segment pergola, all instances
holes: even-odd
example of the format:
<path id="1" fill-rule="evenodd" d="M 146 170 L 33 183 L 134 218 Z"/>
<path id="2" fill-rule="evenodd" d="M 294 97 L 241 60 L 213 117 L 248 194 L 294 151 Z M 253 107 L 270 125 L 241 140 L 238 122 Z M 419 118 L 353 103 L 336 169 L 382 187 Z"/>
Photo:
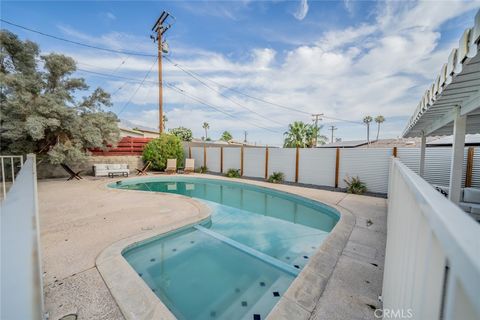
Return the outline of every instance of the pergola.
<path id="1" fill-rule="evenodd" d="M 462 170 L 464 157 L 465 135 L 480 133 L 480 50 L 479 46 L 480 38 L 480 10 L 476 13 L 474 26 L 465 30 L 459 42 L 459 47 L 452 50 L 447 63 L 442 66 L 440 74 L 432 85 L 428 87 L 403 133 L 403 137 L 422 137 L 420 163 L 420 176 L 424 175 L 426 136 L 453 135 L 452 159 L 450 176 L 449 195 L 450 200 L 457 204 L 459 203 L 461 194 Z"/>

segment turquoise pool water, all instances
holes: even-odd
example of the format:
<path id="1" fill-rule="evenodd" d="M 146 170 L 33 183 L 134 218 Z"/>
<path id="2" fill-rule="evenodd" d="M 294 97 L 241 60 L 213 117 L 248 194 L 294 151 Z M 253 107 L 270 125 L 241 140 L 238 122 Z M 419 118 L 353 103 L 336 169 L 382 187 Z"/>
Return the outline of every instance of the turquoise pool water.
<path id="1" fill-rule="evenodd" d="M 286 290 L 297 274 L 307 263 L 311 254 L 315 251 L 338 221 L 339 215 L 333 208 L 298 196 L 245 184 L 219 180 L 175 176 L 131 179 L 109 185 L 114 188 L 180 194 L 200 199 L 212 208 L 211 221 L 149 242 L 127 250 L 123 253 L 126 259 L 154 292 L 179 319 L 264 319 Z"/>

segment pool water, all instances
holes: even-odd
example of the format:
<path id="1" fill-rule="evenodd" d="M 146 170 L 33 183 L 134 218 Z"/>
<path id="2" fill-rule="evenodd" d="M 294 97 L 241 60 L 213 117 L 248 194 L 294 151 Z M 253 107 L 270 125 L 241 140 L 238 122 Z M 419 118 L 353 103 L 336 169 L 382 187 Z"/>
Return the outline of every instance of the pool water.
<path id="1" fill-rule="evenodd" d="M 211 221 L 146 243 L 127 250 L 123 254 L 125 258 L 156 294 L 178 319 L 264 319 L 286 290 L 295 277 L 307 263 L 311 254 L 315 251 L 338 221 L 339 215 L 334 208 L 301 197 L 261 187 L 221 180 L 180 177 L 130 179 L 109 185 L 114 188 L 179 194 L 203 200 L 212 210 Z"/>

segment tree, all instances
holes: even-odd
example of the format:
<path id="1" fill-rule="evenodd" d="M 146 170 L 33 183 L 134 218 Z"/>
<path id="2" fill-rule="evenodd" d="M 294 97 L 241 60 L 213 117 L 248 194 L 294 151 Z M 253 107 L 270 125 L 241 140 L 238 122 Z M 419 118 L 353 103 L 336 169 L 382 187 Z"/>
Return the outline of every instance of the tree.
<path id="1" fill-rule="evenodd" d="M 208 130 L 210 127 L 208 123 L 206 122 L 204 122 L 202 126 L 202 127 L 205 131 L 205 140 L 209 141 L 208 140 Z"/>
<path id="2" fill-rule="evenodd" d="M 176 136 L 177 137 L 182 141 L 192 141 L 193 135 L 192 130 L 184 127 L 179 127 L 175 128 L 169 129 L 169 133 Z"/>
<path id="3" fill-rule="evenodd" d="M 367 142 L 370 143 L 370 135 L 369 137 L 370 131 L 370 124 L 373 120 L 374 119 L 370 116 L 366 116 L 363 118 L 363 122 L 366 124 L 367 130 Z"/>
<path id="4" fill-rule="evenodd" d="M 177 164 L 179 167 L 182 163 L 184 154 L 182 144 L 180 139 L 174 135 L 162 133 L 160 137 L 152 140 L 145 145 L 143 152 L 143 159 L 145 162 L 152 161 L 152 168 L 156 170 L 164 170 L 166 167 L 167 159 L 177 159 Z"/>
<path id="5" fill-rule="evenodd" d="M 306 147 L 311 148 L 315 146 L 315 138 L 319 144 L 326 144 L 327 137 L 319 134 L 322 126 L 318 127 L 313 124 L 307 124 L 301 121 L 296 121 L 288 126 L 288 130 L 284 134 L 285 137 L 284 142 L 284 147 L 289 148 L 299 147 L 302 148 Z"/>
<path id="6" fill-rule="evenodd" d="M 385 119 L 382 115 L 379 115 L 374 119 L 377 124 L 377 133 L 376 140 L 380 139 L 379 138 L 380 127 L 381 123 L 382 123 L 386 120 Z"/>
<path id="7" fill-rule="evenodd" d="M 71 76 L 76 70 L 75 61 L 69 57 L 53 53 L 41 56 L 38 46 L 30 41 L 22 41 L 14 34 L 3 29 L 0 33 L 0 81 L 1 85 L 0 96 L 1 107 L 0 114 L 0 152 L 12 154 L 36 153 L 41 160 L 46 159 L 53 164 L 82 161 L 89 154 L 88 149 L 97 148 L 105 149 L 108 144 L 115 145 L 119 139 L 118 118 L 111 112 L 104 111 L 104 107 L 111 106 L 110 95 L 100 88 L 96 88 L 87 96 L 79 98 L 81 92 L 89 89 L 84 79 Z M 44 64 L 41 71 L 37 64 L 39 60 Z"/>
<path id="8" fill-rule="evenodd" d="M 222 137 L 221 135 L 220 140 L 228 142 L 229 141 L 233 139 L 233 137 L 231 133 L 227 131 L 225 131 L 222 133 Z"/>

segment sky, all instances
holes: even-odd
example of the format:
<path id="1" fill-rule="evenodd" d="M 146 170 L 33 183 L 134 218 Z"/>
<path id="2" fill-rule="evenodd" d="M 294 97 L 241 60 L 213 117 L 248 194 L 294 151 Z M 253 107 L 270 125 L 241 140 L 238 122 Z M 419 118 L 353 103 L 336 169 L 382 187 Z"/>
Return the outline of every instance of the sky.
<path id="1" fill-rule="evenodd" d="M 346 140 L 366 140 L 366 127 L 362 123 L 363 116 L 383 115 L 386 119 L 381 128 L 380 138 L 395 138 L 400 136 L 423 94 L 439 73 L 451 50 L 456 47 L 464 30 L 474 25 L 474 17 L 480 6 L 480 1 L 316 1 L 308 0 L 286 1 L 196 1 L 1 1 L 1 18 L 10 22 L 53 35 L 94 46 L 146 54 L 146 56 L 115 53 L 80 46 L 50 38 L 3 23 L 1 27 L 39 44 L 43 54 L 54 52 L 72 56 L 77 62 L 77 76 L 85 77 L 92 90 L 99 86 L 112 94 L 113 112 L 133 125 L 158 128 L 157 47 L 150 38 L 152 25 L 164 9 L 174 17 L 165 38 L 170 50 L 163 61 L 164 111 L 168 119 L 167 129 L 182 126 L 192 129 L 195 137 L 204 137 L 203 122 L 209 122 L 209 138 L 218 139 L 223 131 L 228 130 L 236 140 L 243 140 L 245 130 L 249 143 L 281 145 L 289 123 L 296 121 L 311 123 L 311 114 L 324 114 L 321 133 L 330 138 L 329 126 L 335 126 L 334 137 Z M 370 134 L 375 137 L 377 128 L 374 123 Z"/>

